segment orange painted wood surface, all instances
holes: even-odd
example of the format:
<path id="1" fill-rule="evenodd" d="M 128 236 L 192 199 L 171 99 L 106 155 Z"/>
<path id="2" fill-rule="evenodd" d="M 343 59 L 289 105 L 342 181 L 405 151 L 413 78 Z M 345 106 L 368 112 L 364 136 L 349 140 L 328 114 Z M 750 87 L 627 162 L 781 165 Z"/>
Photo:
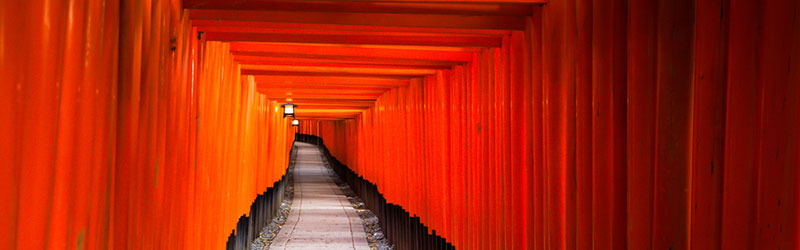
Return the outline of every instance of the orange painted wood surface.
<path id="1" fill-rule="evenodd" d="M 455 66 L 384 93 L 373 106 L 355 118 L 342 121 L 302 121 L 299 132 L 322 136 L 333 155 L 379 187 L 389 202 L 401 205 L 459 249 L 705 249 L 797 248 L 797 217 L 797 118 L 787 114 L 799 105 L 795 63 L 786 60 L 797 45 L 797 28 L 779 20 L 797 15 L 798 6 L 787 1 L 750 2 L 664 1 L 606 1 L 555 1 L 534 10 L 525 30 L 505 38 L 501 48 L 481 50 L 464 66 Z M 743 21 L 754 10 L 759 10 L 756 24 Z M 787 106 L 773 106 L 777 97 Z M 763 152 L 780 149 L 765 157 Z M 777 73 L 775 66 L 789 70 Z"/>
<path id="2" fill-rule="evenodd" d="M 9 102 L 1 115 L 12 126 L 3 126 L 2 138 L 10 140 L 1 160 L 3 185 L 0 205 L 3 237 L 0 249 L 221 249 L 240 215 L 248 213 L 252 201 L 283 175 L 293 134 L 276 103 L 258 93 L 255 78 L 241 75 L 227 44 L 199 41 L 178 1 L 153 1 L 131 2 L 121 5 L 116 1 L 66 1 L 63 6 L 44 6 L 37 2 L 2 2 L 3 31 L 2 70 L 3 99 Z M 21 26 L 19 18 L 31 19 Z"/>
<path id="3" fill-rule="evenodd" d="M 799 227 L 800 101 L 800 23 L 800 4 L 791 0 L 742 1 L 670 0 L 456 1 L 284 1 L 72 0 L 60 2 L 0 1 L 0 137 L 6 141 L 0 149 L 0 249 L 220 249 L 252 202 L 284 173 L 294 132 L 321 136 L 334 157 L 377 186 L 389 202 L 401 206 L 458 249 L 793 249 L 800 247 Z M 281 103 L 298 103 L 296 117 L 283 118 Z M 292 119 L 300 119 L 300 127 L 291 127 Z"/>

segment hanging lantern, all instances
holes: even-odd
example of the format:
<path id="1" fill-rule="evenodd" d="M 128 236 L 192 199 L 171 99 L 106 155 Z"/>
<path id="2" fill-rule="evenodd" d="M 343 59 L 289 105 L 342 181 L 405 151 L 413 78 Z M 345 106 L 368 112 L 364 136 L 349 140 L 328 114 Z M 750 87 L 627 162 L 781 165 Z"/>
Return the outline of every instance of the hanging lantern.
<path id="1" fill-rule="evenodd" d="M 292 103 L 287 103 L 282 105 L 281 105 L 284 109 L 284 118 L 288 116 L 294 117 L 295 111 L 294 109 L 298 106 Z"/>
<path id="2" fill-rule="evenodd" d="M 296 126 L 295 127 L 299 126 L 299 120 L 293 120 L 292 122 L 292 126 Z"/>

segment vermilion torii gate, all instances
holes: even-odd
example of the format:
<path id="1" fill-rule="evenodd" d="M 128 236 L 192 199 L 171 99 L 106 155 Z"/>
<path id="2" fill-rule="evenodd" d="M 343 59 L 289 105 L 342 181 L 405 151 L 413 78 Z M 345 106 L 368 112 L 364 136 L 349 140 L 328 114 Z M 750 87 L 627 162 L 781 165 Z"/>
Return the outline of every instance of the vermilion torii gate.
<path id="1" fill-rule="evenodd" d="M 800 79 L 800 23 L 800 2 L 789 0 L 460 0 L 411 1 L 287 0 L 143 0 L 0 1 L 0 137 L 6 141 L 0 147 L 0 249 L 222 249 L 242 215 L 249 216 L 254 201 L 277 187 L 284 175 L 294 134 L 291 119 L 301 120 L 298 132 L 321 137 L 332 156 L 385 197 L 385 203 L 397 206 L 458 249 L 798 249 L 798 207 Z M 298 105 L 295 118 L 284 118 L 280 106 L 288 101 Z"/>

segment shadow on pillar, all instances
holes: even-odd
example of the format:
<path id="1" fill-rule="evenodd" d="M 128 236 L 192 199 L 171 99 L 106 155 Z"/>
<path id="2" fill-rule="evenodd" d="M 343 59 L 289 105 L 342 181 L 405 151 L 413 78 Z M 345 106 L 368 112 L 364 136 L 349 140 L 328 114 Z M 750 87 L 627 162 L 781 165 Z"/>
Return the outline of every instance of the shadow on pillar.
<path id="1" fill-rule="evenodd" d="M 437 235 L 435 229 L 429 234 L 429 229 L 420 222 L 420 218 L 415 216 L 413 217 L 399 205 L 388 203 L 383 196 L 378 190 L 376 185 L 360 177 L 346 166 L 333 157 L 325 146 L 322 139 L 316 136 L 303 134 L 296 134 L 295 140 L 316 145 L 320 147 L 331 166 L 338 176 L 344 180 L 351 188 L 365 203 L 366 207 L 378 216 L 380 226 L 385 234 L 389 243 L 394 245 L 394 249 L 401 250 L 412 250 L 416 249 L 427 250 L 453 250 L 456 248 L 443 238 Z"/>

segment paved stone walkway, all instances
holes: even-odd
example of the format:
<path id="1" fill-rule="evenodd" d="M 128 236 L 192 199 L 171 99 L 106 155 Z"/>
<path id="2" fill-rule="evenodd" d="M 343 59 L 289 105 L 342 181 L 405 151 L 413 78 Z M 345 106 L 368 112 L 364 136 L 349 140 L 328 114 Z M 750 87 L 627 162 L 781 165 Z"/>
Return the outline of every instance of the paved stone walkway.
<path id="1" fill-rule="evenodd" d="M 334 182 L 332 172 L 323 165 L 322 154 L 316 145 L 296 142 L 298 153 L 294 171 L 294 197 L 289 217 L 269 249 L 303 249 L 368 250 L 369 248 L 361 220 L 345 196 L 341 192 Z"/>

